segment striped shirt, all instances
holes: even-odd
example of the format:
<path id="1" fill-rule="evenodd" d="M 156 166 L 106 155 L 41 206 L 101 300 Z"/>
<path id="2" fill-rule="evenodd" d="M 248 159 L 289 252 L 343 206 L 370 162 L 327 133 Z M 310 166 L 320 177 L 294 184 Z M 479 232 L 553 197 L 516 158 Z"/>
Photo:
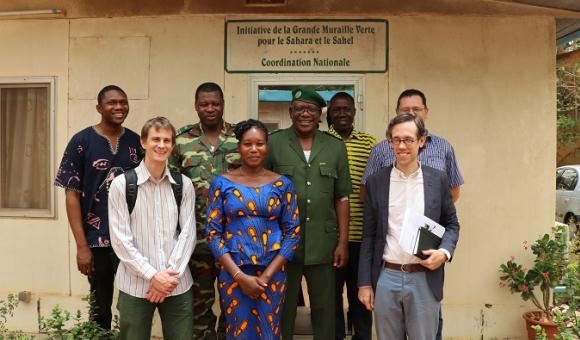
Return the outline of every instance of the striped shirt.
<path id="1" fill-rule="evenodd" d="M 349 223 L 349 242 L 362 242 L 363 209 L 363 204 L 360 197 L 360 189 L 361 179 L 373 146 L 378 142 L 372 135 L 354 130 L 353 130 L 348 138 L 344 142 L 347 149 L 347 154 L 352 186 L 352 191 L 349 197 L 350 218 Z M 342 139 L 340 135 L 331 127 L 329 130 L 330 133 Z"/>
<path id="2" fill-rule="evenodd" d="M 444 139 L 429 133 L 428 133 L 425 145 L 419 153 L 418 158 L 421 164 L 431 167 L 444 172 L 447 174 L 451 188 L 460 187 L 464 181 L 459 169 L 455 156 L 453 148 L 450 143 Z M 388 140 L 385 139 L 374 147 L 369 158 L 368 163 L 361 181 L 364 186 L 368 177 L 382 168 L 393 165 L 395 159 L 395 155 Z"/>
<path id="3" fill-rule="evenodd" d="M 167 168 L 160 182 L 154 181 L 145 165 L 143 160 L 136 169 L 138 193 L 133 211 L 129 216 L 125 193 L 126 180 L 124 175 L 117 176 L 111 184 L 108 205 L 111 240 L 112 245 L 120 261 L 115 280 L 118 289 L 134 297 L 145 298 L 151 285 L 151 280 L 157 272 L 170 269 L 178 272 L 179 283 L 170 296 L 186 293 L 191 287 L 193 282 L 188 263 L 194 248 L 196 240 L 194 206 L 195 194 L 191 181 L 183 174 L 183 193 L 179 217 L 176 203 L 171 184 L 175 183 Z M 181 233 L 177 234 L 178 217 Z"/>

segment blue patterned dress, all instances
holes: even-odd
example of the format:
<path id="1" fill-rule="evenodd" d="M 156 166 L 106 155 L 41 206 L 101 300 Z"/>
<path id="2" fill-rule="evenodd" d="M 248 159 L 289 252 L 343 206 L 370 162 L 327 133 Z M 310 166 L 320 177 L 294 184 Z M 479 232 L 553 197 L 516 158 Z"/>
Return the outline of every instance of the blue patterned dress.
<path id="1" fill-rule="evenodd" d="M 300 237 L 300 229 L 296 194 L 294 186 L 290 180 L 283 176 L 267 184 L 256 187 L 245 186 L 231 181 L 222 176 L 217 176 L 211 184 L 208 199 L 206 234 L 209 246 L 216 259 L 227 253 L 245 274 L 259 276 L 277 255 L 281 255 L 288 260 L 292 259 Z M 244 294 L 238 284 L 223 266 L 217 279 L 221 302 L 226 319 L 227 339 L 281 339 L 280 318 L 286 287 L 286 274 L 283 268 L 272 277 L 260 298 L 252 299 Z"/>

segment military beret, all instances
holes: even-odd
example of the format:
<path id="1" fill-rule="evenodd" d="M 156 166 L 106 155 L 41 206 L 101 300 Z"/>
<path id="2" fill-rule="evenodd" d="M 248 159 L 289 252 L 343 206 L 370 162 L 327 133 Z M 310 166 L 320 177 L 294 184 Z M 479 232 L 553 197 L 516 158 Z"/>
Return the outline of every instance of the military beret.
<path id="1" fill-rule="evenodd" d="M 326 102 L 323 97 L 318 94 L 313 88 L 307 87 L 297 87 L 292 92 L 292 96 L 293 100 L 297 100 L 317 105 L 321 108 L 326 106 Z"/>

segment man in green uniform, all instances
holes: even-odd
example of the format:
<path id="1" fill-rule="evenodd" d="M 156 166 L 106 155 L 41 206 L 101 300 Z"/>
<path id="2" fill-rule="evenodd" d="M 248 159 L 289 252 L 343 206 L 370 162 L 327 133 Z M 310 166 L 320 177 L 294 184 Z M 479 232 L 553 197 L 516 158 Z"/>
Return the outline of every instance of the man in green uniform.
<path id="1" fill-rule="evenodd" d="M 187 125 L 179 129 L 177 133 L 176 144 L 169 160 L 169 166 L 174 170 L 179 171 L 191 179 L 195 189 L 196 198 L 195 205 L 197 236 L 197 243 L 189 265 L 194 281 L 192 289 L 194 310 L 194 339 L 216 339 L 216 317 L 211 309 L 215 301 L 215 292 L 214 283 L 218 273 L 214 259 L 207 245 L 204 232 L 206 220 L 206 202 L 210 184 L 214 177 L 240 166 L 240 156 L 237 149 L 237 140 L 232 130 L 232 125 L 223 120 L 224 101 L 222 89 L 216 83 L 203 83 L 197 88 L 195 96 L 195 107 L 200 121 L 192 125 Z M 219 338 L 225 338 L 225 332 L 224 323 L 220 317 Z"/>
<path id="2" fill-rule="evenodd" d="M 292 91 L 293 98 L 289 111 L 293 123 L 290 128 L 274 132 L 269 138 L 269 150 L 266 166 L 274 171 L 289 177 L 297 188 L 302 237 L 294 258 L 286 267 L 288 278 L 286 301 L 282 316 L 282 333 L 284 339 L 292 339 L 299 291 L 302 275 L 306 277 L 311 308 L 311 320 L 315 339 L 326 340 L 335 338 L 335 278 L 334 267 L 342 267 L 348 262 L 348 231 L 349 209 L 348 198 L 351 188 L 346 148 L 340 139 L 318 130 L 318 125 L 322 109 L 326 104 L 324 100 L 314 89 L 303 87 Z"/>

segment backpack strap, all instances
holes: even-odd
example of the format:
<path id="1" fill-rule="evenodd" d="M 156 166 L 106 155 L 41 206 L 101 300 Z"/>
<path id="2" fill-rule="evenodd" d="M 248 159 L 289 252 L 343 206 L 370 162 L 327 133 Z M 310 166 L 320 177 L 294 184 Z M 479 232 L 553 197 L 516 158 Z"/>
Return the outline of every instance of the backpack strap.
<path id="1" fill-rule="evenodd" d="M 126 185 L 125 190 L 127 206 L 128 206 L 129 215 L 131 214 L 134 208 L 136 201 L 138 192 L 137 179 L 137 175 L 135 169 L 130 169 L 124 173 L 125 175 Z"/>
<path id="2" fill-rule="evenodd" d="M 177 234 L 179 235 L 181 231 L 180 225 L 179 224 L 179 220 L 180 210 L 183 193 L 183 180 L 182 176 L 180 172 L 170 171 L 170 173 L 172 177 L 176 183 L 175 184 L 171 184 L 178 210 L 178 215 Z"/>
<path id="3" fill-rule="evenodd" d="M 128 208 L 129 214 L 131 214 L 134 208 L 136 201 L 138 192 L 137 179 L 137 175 L 135 169 L 131 169 L 125 172 L 126 186 L 126 200 Z M 183 193 L 183 181 L 181 173 L 172 171 L 170 173 L 176 184 L 171 184 L 177 206 L 178 212 L 178 219 L 179 220 L 180 209 Z M 177 234 L 180 235 L 181 229 L 178 221 L 177 230 Z"/>

